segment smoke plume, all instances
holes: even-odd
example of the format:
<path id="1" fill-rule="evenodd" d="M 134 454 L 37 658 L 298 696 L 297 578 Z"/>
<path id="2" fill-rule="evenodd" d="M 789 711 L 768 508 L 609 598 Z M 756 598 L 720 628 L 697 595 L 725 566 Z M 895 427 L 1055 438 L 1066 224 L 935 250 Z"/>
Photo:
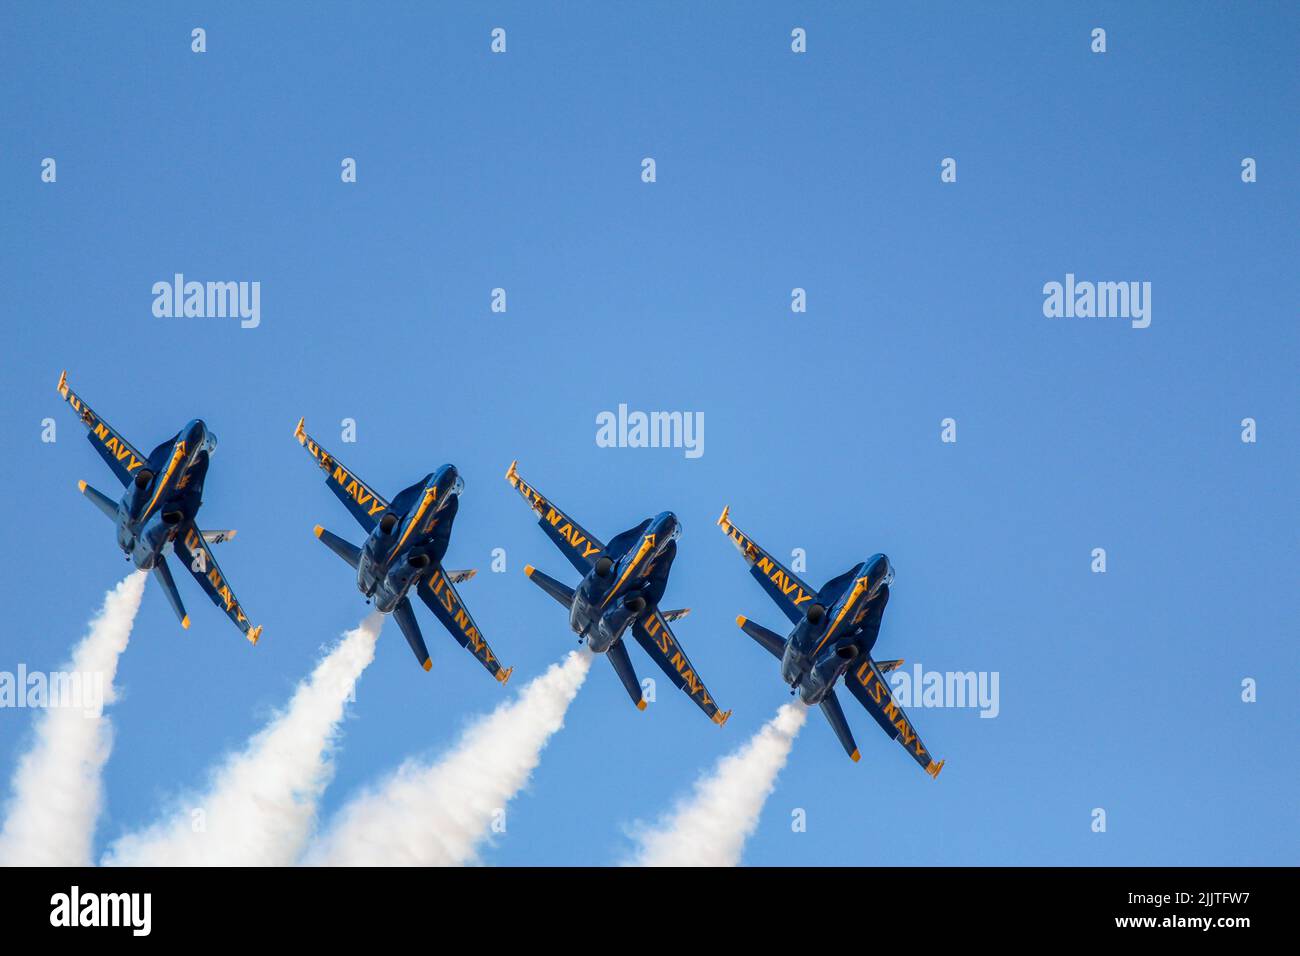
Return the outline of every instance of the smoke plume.
<path id="1" fill-rule="evenodd" d="M 741 748 L 721 759 L 712 771 L 697 780 L 693 792 L 653 826 L 633 833 L 639 844 L 631 863 L 644 866 L 738 866 L 746 841 L 757 826 L 762 808 L 787 760 L 795 737 L 806 720 L 807 708 L 801 703 L 784 704 L 773 718 Z"/>
<path id="2" fill-rule="evenodd" d="M 104 857 L 104 865 L 290 865 L 298 860 L 314 826 L 318 800 L 334 773 L 332 750 L 339 726 L 360 675 L 371 662 L 384 617 L 376 611 L 343 637 L 319 662 L 310 676 L 299 684 L 286 709 L 249 740 L 244 750 L 231 755 L 214 771 L 207 792 L 181 800 L 167 819 L 116 840 Z"/>
<path id="3" fill-rule="evenodd" d="M 574 651 L 525 687 L 518 696 L 469 726 L 452 749 L 431 763 L 407 762 L 375 789 L 359 795 L 340 811 L 333 825 L 309 855 L 306 862 L 319 865 L 461 865 L 474 861 L 477 849 L 508 802 L 524 787 L 550 738 L 562 727 L 565 714 L 589 671 L 591 656 L 587 651 Z"/>
<path id="4" fill-rule="evenodd" d="M 114 681 L 119 657 L 126 647 L 141 600 L 147 575 L 138 571 L 127 577 L 105 596 L 103 607 L 61 671 L 56 691 L 55 675 L 48 675 L 48 698 L 37 718 L 33 745 L 20 759 L 11 784 L 12 795 L 0 835 L 0 865 L 90 866 L 93 834 L 102 805 L 102 771 L 112 748 L 112 722 L 102 714 L 102 704 L 114 701 Z"/>

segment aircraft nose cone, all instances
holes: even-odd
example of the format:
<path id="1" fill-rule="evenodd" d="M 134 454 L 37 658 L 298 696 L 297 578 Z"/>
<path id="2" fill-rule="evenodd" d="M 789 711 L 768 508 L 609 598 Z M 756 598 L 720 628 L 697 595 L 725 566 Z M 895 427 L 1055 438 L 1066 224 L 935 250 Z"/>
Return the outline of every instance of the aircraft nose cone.
<path id="1" fill-rule="evenodd" d="M 678 536 L 681 530 L 681 525 L 676 515 L 670 511 L 665 511 L 658 515 L 652 525 L 652 531 L 657 537 L 664 541 L 672 539 Z"/>

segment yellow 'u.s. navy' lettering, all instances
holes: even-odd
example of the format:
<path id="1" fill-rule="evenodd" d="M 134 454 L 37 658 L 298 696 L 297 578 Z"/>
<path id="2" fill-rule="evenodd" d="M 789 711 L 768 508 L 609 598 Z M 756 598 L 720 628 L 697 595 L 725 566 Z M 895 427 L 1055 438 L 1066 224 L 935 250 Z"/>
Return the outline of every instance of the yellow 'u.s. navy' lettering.
<path id="1" fill-rule="evenodd" d="M 242 625 L 249 620 L 221 572 L 197 528 L 191 522 L 185 531 L 183 544 L 190 556 L 189 566 L 193 569 L 195 556 L 203 555 L 199 566 L 207 569 L 206 572 L 195 572 L 195 576 L 209 593 L 226 611 L 235 623 Z"/>
<path id="2" fill-rule="evenodd" d="M 644 629 L 664 659 L 673 666 L 684 682 L 684 686 L 692 697 L 699 696 L 701 703 L 705 705 L 713 704 L 713 699 L 681 650 L 674 637 L 659 615 L 655 614 L 644 623 Z"/>
<path id="3" fill-rule="evenodd" d="M 66 372 L 59 380 L 57 391 L 65 399 L 106 452 L 130 474 L 142 467 L 146 460 L 131 445 L 100 417 L 66 384 Z"/>
<path id="4" fill-rule="evenodd" d="M 446 579 L 442 570 L 437 568 L 428 579 L 428 586 L 434 596 L 466 639 L 470 648 L 486 665 L 496 660 L 487 643 L 468 614 L 454 589 Z"/>
<path id="5" fill-rule="evenodd" d="M 764 553 L 762 557 L 756 562 L 756 566 L 769 578 L 775 586 L 797 606 L 811 599 L 813 595 L 805 591 L 803 587 L 789 576 L 772 558 Z"/>
<path id="6" fill-rule="evenodd" d="M 364 509 L 371 519 L 388 508 L 388 503 L 370 488 L 358 477 L 351 473 L 304 431 L 301 420 L 294 435 L 327 474 L 328 480 L 337 485 L 339 489 Z"/>
<path id="7" fill-rule="evenodd" d="M 101 420 L 94 426 L 92 433 L 114 456 L 119 461 L 124 461 L 124 466 L 129 472 L 133 472 L 144 464 L 144 461 L 136 457 L 131 448 L 122 441 Z"/>
<path id="8" fill-rule="evenodd" d="M 718 519 L 718 524 L 741 553 L 746 563 L 763 576 L 796 608 L 812 599 L 815 593 L 805 588 L 799 580 L 768 553 L 729 521 L 729 509 L 724 509 L 723 515 Z"/>
<path id="9" fill-rule="evenodd" d="M 927 753 L 918 736 L 893 698 L 890 690 L 872 667 L 870 660 L 866 660 L 856 671 L 853 676 L 866 691 L 879 710 L 898 732 L 898 739 L 903 746 L 911 751 L 914 757 L 918 759 Z"/>
<path id="10" fill-rule="evenodd" d="M 582 556 L 588 559 L 602 550 L 600 546 L 594 545 L 588 537 L 571 523 L 563 514 L 547 504 L 545 519 L 551 526 L 556 528 L 556 532 L 568 542 L 571 547 L 582 552 Z"/>

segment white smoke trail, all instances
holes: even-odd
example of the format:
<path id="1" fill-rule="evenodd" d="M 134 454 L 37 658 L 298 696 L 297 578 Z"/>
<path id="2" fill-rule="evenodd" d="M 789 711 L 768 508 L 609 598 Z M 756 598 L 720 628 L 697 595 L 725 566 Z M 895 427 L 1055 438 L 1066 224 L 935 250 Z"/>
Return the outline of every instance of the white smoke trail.
<path id="1" fill-rule="evenodd" d="M 12 781 L 12 796 L 0 836 L 0 865 L 90 866 L 94 827 L 102 805 L 102 771 L 113 746 L 111 721 L 100 713 L 93 714 L 67 700 L 52 701 L 37 718 L 33 746 L 20 760 Z M 120 654 L 126 648 L 148 575 L 137 571 L 126 578 L 106 595 L 102 609 L 62 670 L 81 682 L 83 697 L 88 691 L 102 703 L 114 701 L 114 680 Z"/>
<path id="2" fill-rule="evenodd" d="M 298 686 L 286 709 L 250 739 L 244 751 L 229 756 L 214 772 L 206 794 L 185 798 L 169 817 L 143 830 L 123 836 L 111 845 L 102 861 L 106 865 L 289 865 L 296 861 L 312 831 L 318 799 L 334 773 L 332 746 L 347 703 L 363 670 L 371 663 L 384 616 L 375 611 L 340 640 Z"/>
<path id="3" fill-rule="evenodd" d="M 683 800 L 653 827 L 633 832 L 640 845 L 631 863 L 643 866 L 737 866 L 747 839 L 756 828 L 763 805 L 774 788 L 777 776 L 787 761 L 794 739 L 805 722 L 807 707 L 800 703 L 788 703 L 743 746 L 720 760 L 712 772 L 698 779 L 691 795 Z"/>
<path id="4" fill-rule="evenodd" d="M 453 748 L 431 764 L 405 763 L 375 790 L 359 795 L 340 811 L 333 825 L 305 861 L 315 865 L 461 865 L 474 861 L 478 844 L 487 836 L 494 817 L 527 782 L 551 736 L 562 727 L 565 714 L 590 669 L 591 655 L 585 650 L 572 652 L 524 688 L 518 696 L 469 726 Z"/>

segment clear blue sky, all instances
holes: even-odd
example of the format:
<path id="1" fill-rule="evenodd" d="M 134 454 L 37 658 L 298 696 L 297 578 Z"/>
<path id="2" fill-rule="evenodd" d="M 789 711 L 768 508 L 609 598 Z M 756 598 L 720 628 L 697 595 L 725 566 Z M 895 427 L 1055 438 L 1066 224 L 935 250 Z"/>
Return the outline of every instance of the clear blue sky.
<path id="1" fill-rule="evenodd" d="M 676 630 L 715 695 L 736 714 L 721 731 L 661 682 L 659 702 L 642 715 L 599 661 L 487 863 L 608 863 L 624 855 L 628 822 L 654 818 L 720 756 L 742 743 L 788 698 L 772 660 L 733 625 L 739 611 L 774 627 L 782 621 L 713 522 L 727 502 L 738 525 L 779 554 L 803 546 L 815 586 L 880 549 L 899 569 L 876 656 L 1001 674 L 1001 714 L 912 709 L 924 740 L 948 765 L 934 783 L 847 700 L 864 759 L 851 765 L 820 716 L 812 714 L 744 857 L 751 864 L 1296 864 L 1297 264 L 1300 16 L 1293 5 L 969 5 L 419 4 L 378 13 L 369 5 L 134 5 L 129 13 L 54 3 L 6 6 L 0 44 L 5 324 L 0 438 L 10 505 L 0 565 L 7 615 L 0 669 L 56 667 L 124 566 L 105 521 L 75 493 L 79 477 L 110 490 L 114 482 L 53 390 L 61 367 L 95 408 L 146 451 L 198 415 L 220 435 L 200 524 L 241 531 L 218 556 L 265 637 L 253 650 L 188 580 L 179 582 L 195 625 L 184 633 L 151 583 L 124 662 L 99 846 L 139 824 L 264 722 L 328 643 L 366 611 L 347 568 L 310 536 L 313 523 L 361 537 L 290 433 L 299 415 L 348 464 L 388 495 L 449 460 L 467 482 L 448 563 L 483 569 L 461 592 L 520 686 L 573 646 L 561 611 L 519 573 L 530 562 L 571 582 L 573 575 L 501 476 L 509 463 L 603 538 L 668 507 L 685 523 L 666 604 L 696 609 Z M 391 621 L 360 687 L 324 811 L 408 756 L 446 747 L 466 720 L 502 700 L 501 689 L 421 611 L 436 667 L 422 673 Z M 262 282 L 262 324 L 153 318 L 150 285 L 173 275 Z M 705 454 L 596 447 L 594 416 L 617 405 L 705 412 Z M 1041 286 L 1065 277 L 1153 282 L 1153 324 L 1043 318 Z M 0 713 L 0 775 L 7 779 L 30 728 L 31 712 Z M 487 573 L 492 548 L 507 550 L 509 574 Z M 356 446 L 337 441 L 341 418 L 359 422 Z M 508 29 L 507 55 L 487 51 L 494 26 Z M 958 419 L 958 444 L 940 444 L 939 421 Z M 808 54 L 789 52 L 792 27 L 808 29 Z M 1092 548 L 1108 549 L 1108 574 L 1089 573 Z M 1109 53 L 1089 52 L 1092 27 L 1107 28 Z M 339 182 L 344 156 L 358 159 L 359 183 Z M 958 183 L 939 183 L 944 156 L 958 159 Z M 192 27 L 207 28 L 208 53 L 190 53 Z M 1240 703 L 1242 678 L 1258 680 L 1259 703 Z M 1089 832 L 1091 808 L 1107 809 L 1108 833 Z M 44 156 L 58 159 L 58 183 L 39 182 Z M 1258 419 L 1259 443 L 1239 440 L 1244 416 Z M 508 313 L 488 311 L 495 286 L 508 289 Z M 808 313 L 790 313 L 794 286 L 808 289 Z M 658 160 L 658 183 L 640 182 L 642 157 Z M 1259 182 L 1239 181 L 1244 156 L 1257 158 Z M 59 442 L 39 442 L 45 416 L 58 420 Z M 807 833 L 790 832 L 794 807 L 808 811 Z"/>

